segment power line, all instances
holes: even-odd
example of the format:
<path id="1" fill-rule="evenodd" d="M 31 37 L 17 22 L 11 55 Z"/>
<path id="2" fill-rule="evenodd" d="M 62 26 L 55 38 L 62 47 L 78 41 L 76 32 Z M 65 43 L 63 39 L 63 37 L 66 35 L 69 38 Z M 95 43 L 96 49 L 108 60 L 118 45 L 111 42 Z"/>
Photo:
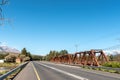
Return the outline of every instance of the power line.
<path id="1" fill-rule="evenodd" d="M 76 51 L 77 53 L 78 50 L 78 45 L 77 44 L 75 45 Z"/>
<path id="2" fill-rule="evenodd" d="M 117 45 L 106 48 L 102 49 L 105 51 L 110 50 L 120 49 L 120 44 L 118 45 Z"/>

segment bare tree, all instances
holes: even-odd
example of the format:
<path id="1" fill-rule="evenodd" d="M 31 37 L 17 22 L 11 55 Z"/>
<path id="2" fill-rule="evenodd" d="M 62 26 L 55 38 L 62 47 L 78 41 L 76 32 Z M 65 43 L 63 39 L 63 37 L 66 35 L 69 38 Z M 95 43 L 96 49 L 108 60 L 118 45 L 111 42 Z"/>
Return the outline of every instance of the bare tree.
<path id="1" fill-rule="evenodd" d="M 1 1 L 0 5 L 4 5 L 8 3 L 9 0 L 1 0 Z"/>
<path id="2" fill-rule="evenodd" d="M 3 25 L 3 22 L 5 19 L 3 15 L 3 13 L 2 6 L 6 5 L 9 1 L 10 0 L 0 0 L 0 25 Z"/>

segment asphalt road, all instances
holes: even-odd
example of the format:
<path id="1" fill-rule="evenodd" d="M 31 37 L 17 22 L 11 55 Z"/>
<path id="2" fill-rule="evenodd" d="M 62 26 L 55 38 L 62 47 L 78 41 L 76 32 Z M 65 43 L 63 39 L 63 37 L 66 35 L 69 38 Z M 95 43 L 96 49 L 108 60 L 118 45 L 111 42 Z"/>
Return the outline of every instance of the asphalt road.
<path id="1" fill-rule="evenodd" d="M 21 72 L 20 70 L 20 73 L 16 76 L 15 77 L 13 80 L 38 80 L 38 79 L 35 72 L 32 62 L 29 62 L 26 66 Z"/>
<path id="2" fill-rule="evenodd" d="M 33 62 L 33 64 L 37 72 L 38 76 L 37 75 L 38 79 L 39 80 L 120 80 L 120 75 L 118 74 L 104 72 L 91 70 L 86 70 L 79 67 L 70 66 L 61 64 L 57 64 L 48 62 Z"/>

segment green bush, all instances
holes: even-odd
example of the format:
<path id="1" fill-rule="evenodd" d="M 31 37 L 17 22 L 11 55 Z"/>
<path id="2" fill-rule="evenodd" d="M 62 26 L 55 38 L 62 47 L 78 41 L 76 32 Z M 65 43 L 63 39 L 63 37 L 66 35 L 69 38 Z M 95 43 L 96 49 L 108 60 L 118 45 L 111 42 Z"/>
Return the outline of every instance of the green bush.
<path id="1" fill-rule="evenodd" d="M 1 70 L 0 75 L 2 75 L 8 72 L 9 71 L 2 71 Z"/>
<path id="2" fill-rule="evenodd" d="M 0 67 L 15 67 L 20 65 L 16 63 L 0 63 Z"/>
<path id="3" fill-rule="evenodd" d="M 103 65 L 103 66 L 108 67 L 116 68 L 120 68 L 120 62 L 108 62 L 104 64 Z"/>

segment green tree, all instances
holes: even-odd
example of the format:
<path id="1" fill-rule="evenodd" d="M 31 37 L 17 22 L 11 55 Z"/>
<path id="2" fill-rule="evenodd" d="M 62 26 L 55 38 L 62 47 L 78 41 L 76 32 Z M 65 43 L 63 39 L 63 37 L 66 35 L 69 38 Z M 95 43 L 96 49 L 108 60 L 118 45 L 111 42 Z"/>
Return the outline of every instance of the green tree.
<path id="1" fill-rule="evenodd" d="M 68 54 L 68 51 L 66 50 L 61 50 L 60 53 L 60 55 L 63 55 Z"/>
<path id="2" fill-rule="evenodd" d="M 26 61 L 30 61 L 30 57 L 26 57 L 22 60 L 25 62 Z"/>
<path id="3" fill-rule="evenodd" d="M 30 52 L 27 52 L 27 57 L 31 58 L 29 59 L 32 60 L 32 56 Z"/>
<path id="4" fill-rule="evenodd" d="M 15 62 L 16 58 L 17 58 L 16 55 L 10 54 L 9 55 L 5 57 L 6 62 Z"/>
<path id="5" fill-rule="evenodd" d="M 21 52 L 21 54 L 27 56 L 27 52 L 26 48 L 23 48 Z"/>
<path id="6" fill-rule="evenodd" d="M 114 60 L 120 62 L 120 53 L 116 53 L 114 56 Z"/>
<path id="7" fill-rule="evenodd" d="M 112 61 L 114 60 L 114 56 L 112 54 L 109 56 L 109 60 Z"/>
<path id="8" fill-rule="evenodd" d="M 54 57 L 58 56 L 59 54 L 59 52 L 54 50 L 55 51 L 50 51 L 50 52 L 47 57 L 48 59 L 49 60 Z"/>
<path id="9" fill-rule="evenodd" d="M 19 57 L 20 58 L 22 62 L 24 62 L 24 58 L 26 58 L 26 56 L 22 54 L 20 54 Z"/>
<path id="10" fill-rule="evenodd" d="M 22 62 L 27 61 L 33 60 L 32 59 L 32 57 L 30 52 L 27 52 L 26 48 L 23 48 L 20 55 L 18 56 L 21 58 Z"/>
<path id="11" fill-rule="evenodd" d="M 4 59 L 8 54 L 9 56 L 9 53 L 0 53 L 0 59 Z"/>
<path id="12" fill-rule="evenodd" d="M 43 56 L 37 55 L 32 55 L 32 60 L 42 60 L 43 58 Z"/>

